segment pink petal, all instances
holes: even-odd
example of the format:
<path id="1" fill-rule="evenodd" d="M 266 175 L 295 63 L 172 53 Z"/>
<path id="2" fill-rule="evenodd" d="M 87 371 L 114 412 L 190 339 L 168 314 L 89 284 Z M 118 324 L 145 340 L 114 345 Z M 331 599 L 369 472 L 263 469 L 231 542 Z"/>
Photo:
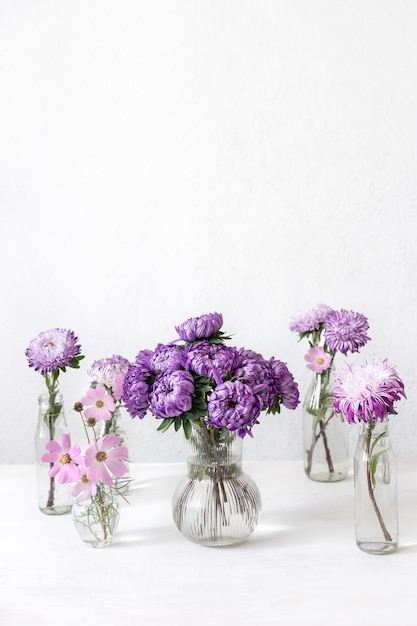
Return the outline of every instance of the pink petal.
<path id="1" fill-rule="evenodd" d="M 124 476 L 126 472 L 126 467 L 122 461 L 110 459 L 106 459 L 106 464 L 109 469 L 115 476 L 120 477 Z"/>

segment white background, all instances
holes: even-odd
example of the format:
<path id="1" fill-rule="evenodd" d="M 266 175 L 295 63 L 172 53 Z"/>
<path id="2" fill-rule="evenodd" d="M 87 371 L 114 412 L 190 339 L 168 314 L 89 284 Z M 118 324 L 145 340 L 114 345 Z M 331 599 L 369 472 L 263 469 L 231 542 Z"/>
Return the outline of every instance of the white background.
<path id="1" fill-rule="evenodd" d="M 86 357 L 79 371 L 70 370 L 60 379 L 69 423 L 77 424 L 71 406 L 88 388 L 87 366 L 95 359 L 119 353 L 132 360 L 138 351 L 175 338 L 174 326 L 191 316 L 216 311 L 224 313 L 224 330 L 234 335 L 233 343 L 286 361 L 304 395 L 311 376 L 303 361 L 306 348 L 288 328 L 290 316 L 318 302 L 359 311 L 369 316 L 371 341 L 357 358 L 388 357 L 404 381 L 408 397 L 391 423 L 397 456 L 417 454 L 415 339 L 417 313 L 416 286 L 417 132 L 417 3 L 413 0 L 31 0 L 0 0 L 0 195 L 1 381 L 2 400 L 0 463 L 29 463 L 34 460 L 33 435 L 37 419 L 37 396 L 45 389 L 40 375 L 28 368 L 24 352 L 31 338 L 51 327 L 71 328 L 79 337 Z M 302 454 L 300 410 L 264 417 L 245 446 L 245 458 L 256 460 L 298 459 Z M 182 435 L 156 432 L 157 421 L 150 416 L 128 424 L 133 461 L 170 461 L 183 459 Z"/>

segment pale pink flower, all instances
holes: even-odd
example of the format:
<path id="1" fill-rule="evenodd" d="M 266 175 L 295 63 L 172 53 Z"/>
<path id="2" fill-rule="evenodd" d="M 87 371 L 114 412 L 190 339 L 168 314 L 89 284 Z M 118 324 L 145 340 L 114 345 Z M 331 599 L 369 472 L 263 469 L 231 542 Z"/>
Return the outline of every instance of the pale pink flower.
<path id="1" fill-rule="evenodd" d="M 79 480 L 80 474 L 78 466 L 83 460 L 80 447 L 75 445 L 71 447 L 70 434 L 62 434 L 62 445 L 54 440 L 49 441 L 45 446 L 48 451 L 42 455 L 41 460 L 46 463 L 53 463 L 48 473 L 50 477 L 58 476 L 58 483 L 75 482 Z"/>
<path id="2" fill-rule="evenodd" d="M 88 446 L 85 452 L 85 460 L 87 468 L 87 476 L 92 482 L 97 483 L 101 481 L 108 486 L 113 486 L 112 474 L 117 477 L 122 477 L 126 472 L 126 467 L 123 461 L 128 459 L 128 451 L 126 447 L 120 446 L 121 438 L 113 434 L 102 437 Z"/>
<path id="3" fill-rule="evenodd" d="M 93 418 L 97 421 L 101 420 L 105 421 L 111 419 L 112 414 L 115 410 L 115 405 L 113 399 L 110 394 L 108 394 L 104 386 L 100 385 L 89 389 L 81 400 L 84 407 L 88 406 L 84 411 L 84 419 Z"/>
<path id="4" fill-rule="evenodd" d="M 96 495 L 97 488 L 97 484 L 91 481 L 88 477 L 88 468 L 83 464 L 78 466 L 79 471 L 80 475 L 79 482 L 72 488 L 71 493 L 72 497 L 76 497 L 82 493 L 83 498 L 86 499 Z"/>
<path id="5" fill-rule="evenodd" d="M 324 351 L 323 347 L 317 346 L 318 347 L 313 347 L 305 354 L 304 358 L 307 363 L 306 367 L 312 370 L 316 373 L 322 374 L 321 373 L 329 368 L 331 364 L 332 360 L 332 356 L 328 354 Z"/>
<path id="6" fill-rule="evenodd" d="M 123 392 L 123 384 L 125 377 L 125 373 L 121 372 L 115 376 L 115 380 L 113 386 L 113 395 L 115 400 L 117 401 L 121 399 Z"/>

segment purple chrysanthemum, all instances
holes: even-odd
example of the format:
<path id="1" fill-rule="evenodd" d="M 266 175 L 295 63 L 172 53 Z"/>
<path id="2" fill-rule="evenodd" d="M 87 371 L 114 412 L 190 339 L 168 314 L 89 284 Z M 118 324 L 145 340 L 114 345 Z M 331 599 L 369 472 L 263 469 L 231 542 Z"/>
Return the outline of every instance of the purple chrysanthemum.
<path id="1" fill-rule="evenodd" d="M 127 410 L 132 418 L 137 417 L 142 419 L 145 415 L 149 406 L 149 392 L 150 394 L 149 380 L 153 377 L 149 369 L 149 362 L 152 352 L 148 350 L 143 350 L 137 356 L 135 361 L 128 369 L 123 382 L 123 387 L 122 400 Z"/>
<path id="2" fill-rule="evenodd" d="M 299 405 L 299 391 L 298 386 L 293 376 L 285 363 L 272 357 L 268 362 L 272 378 L 272 382 L 271 385 L 274 396 L 279 398 L 280 402 L 289 410 L 293 410 Z"/>
<path id="3" fill-rule="evenodd" d="M 225 346 L 224 344 L 213 344 L 205 340 L 197 343 L 190 348 L 187 353 L 187 357 L 186 368 L 194 371 L 200 375 L 205 376 L 214 377 L 214 371 L 223 379 L 227 371 L 231 372 L 235 367 L 237 356 L 237 348 Z"/>
<path id="4" fill-rule="evenodd" d="M 173 345 L 158 344 L 149 360 L 149 366 L 152 372 L 156 374 L 161 371 L 172 369 L 179 369 L 183 368 L 184 356 L 184 351 L 179 346 Z"/>
<path id="5" fill-rule="evenodd" d="M 43 375 L 47 372 L 51 372 L 57 369 L 62 369 L 68 367 L 79 367 L 76 358 L 80 356 L 81 347 L 73 331 L 57 328 L 41 332 L 36 338 L 34 338 L 30 343 L 25 353 L 30 367 L 32 367 Z"/>
<path id="6" fill-rule="evenodd" d="M 233 375 L 242 382 L 246 383 L 253 388 L 259 385 L 266 385 L 261 396 L 263 404 L 263 408 L 267 408 L 273 401 L 273 391 L 270 385 L 271 374 L 269 366 L 267 362 L 261 355 L 251 350 L 246 350 L 242 348 L 238 351 L 238 367 L 233 371 Z"/>
<path id="7" fill-rule="evenodd" d="M 329 314 L 333 312 L 333 309 L 327 305 L 323 304 L 317 304 L 305 312 L 298 313 L 291 318 L 289 327 L 291 331 L 295 331 L 301 333 L 303 333 L 319 329 L 321 324 L 325 322 Z"/>
<path id="8" fill-rule="evenodd" d="M 221 314 L 216 312 L 203 315 L 198 317 L 190 318 L 175 328 L 180 338 L 184 341 L 192 342 L 201 339 L 206 339 L 217 333 L 223 325 L 223 319 Z"/>
<path id="9" fill-rule="evenodd" d="M 339 311 L 333 311 L 327 318 L 325 322 L 324 333 L 325 341 L 328 348 L 334 352 L 341 352 L 345 355 L 348 351 L 356 352 L 370 340 L 366 333 L 369 327 L 368 320 L 363 314 L 343 309 Z"/>
<path id="10" fill-rule="evenodd" d="M 87 373 L 91 380 L 96 382 L 100 385 L 104 385 L 111 388 L 115 384 L 116 378 L 119 374 L 126 374 L 126 373 L 131 363 L 127 359 L 120 355 L 113 355 L 112 357 L 104 358 L 99 360 L 95 360 L 87 371 Z"/>
<path id="11" fill-rule="evenodd" d="M 155 416 L 159 418 L 168 418 L 178 416 L 192 408 L 192 398 L 194 391 L 194 383 L 192 374 L 190 372 L 181 370 L 169 370 L 160 373 L 155 379 L 150 395 L 150 409 Z"/>
<path id="12" fill-rule="evenodd" d="M 346 364 L 334 372 L 334 377 L 338 384 L 331 389 L 334 400 L 334 406 L 336 411 L 343 414 L 349 423 L 360 421 L 371 423 L 384 420 L 388 414 L 395 413 L 394 402 L 406 397 L 404 389 L 404 385 L 393 366 L 389 365 L 388 360 L 375 359 L 362 365 L 354 364 Z"/>
<path id="13" fill-rule="evenodd" d="M 206 421 L 210 425 L 220 428 L 226 428 L 232 432 L 237 431 L 239 437 L 243 438 L 247 434 L 251 435 L 251 429 L 262 411 L 262 401 L 259 395 L 254 392 L 251 386 L 245 384 L 239 381 L 228 381 L 217 386 L 215 390 L 211 393 L 208 404 L 208 408 L 209 416 Z"/>

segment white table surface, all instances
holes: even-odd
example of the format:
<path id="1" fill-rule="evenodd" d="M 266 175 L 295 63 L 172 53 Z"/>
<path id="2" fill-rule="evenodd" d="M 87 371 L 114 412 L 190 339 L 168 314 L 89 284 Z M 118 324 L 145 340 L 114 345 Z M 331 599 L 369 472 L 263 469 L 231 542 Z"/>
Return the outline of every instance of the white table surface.
<path id="1" fill-rule="evenodd" d="M 376 556 L 365 554 L 356 547 L 353 522 L 353 478 L 334 484 L 315 483 L 306 479 L 300 462 L 245 463 L 243 468 L 257 483 L 264 501 L 261 520 L 251 537 L 242 545 L 226 548 L 202 547 L 186 540 L 177 530 L 171 516 L 171 496 L 178 481 L 185 473 L 185 463 L 131 465 L 131 475 L 136 479 L 131 488 L 130 505 L 123 503 L 118 531 L 111 546 L 102 550 L 87 548 L 79 539 L 69 515 L 54 517 L 41 514 L 37 508 L 35 466 L 0 465 L 1 504 L 0 527 L 0 626 L 67 626 L 71 625 L 118 626 L 122 624 L 150 626 L 254 626 L 298 625 L 319 626 L 417 626 L 417 460 L 398 460 L 400 549 L 392 555 Z"/>

